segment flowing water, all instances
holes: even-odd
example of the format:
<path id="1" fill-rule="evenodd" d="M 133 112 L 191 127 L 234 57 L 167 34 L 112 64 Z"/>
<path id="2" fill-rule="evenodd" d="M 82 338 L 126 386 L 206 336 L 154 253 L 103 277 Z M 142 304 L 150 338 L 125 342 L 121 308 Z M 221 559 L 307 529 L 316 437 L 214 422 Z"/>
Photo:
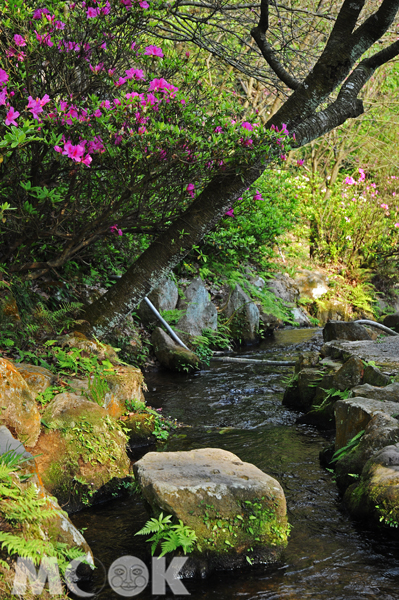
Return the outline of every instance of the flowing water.
<path id="1" fill-rule="evenodd" d="M 310 426 L 295 424 L 298 414 L 281 406 L 284 376 L 291 372 L 288 368 L 215 362 L 207 369 L 190 376 L 159 372 L 147 375 L 147 402 L 155 408 L 162 407 L 163 414 L 174 418 L 188 426 L 181 429 L 168 441 L 163 450 L 186 450 L 205 447 L 219 447 L 235 453 L 244 461 L 252 463 L 279 481 L 285 491 L 289 520 L 293 527 L 283 562 L 275 566 L 216 574 L 206 580 L 184 582 L 193 600 L 227 600 L 232 598 L 266 600 L 325 600 L 399 600 L 399 543 L 355 523 L 342 508 L 336 486 L 330 474 L 320 467 L 318 457 L 320 451 L 332 438 Z M 117 557 L 131 554 L 148 563 L 148 546 L 141 536 L 133 536 L 149 518 L 142 503 L 136 496 L 115 501 L 74 515 L 72 520 L 79 528 L 86 527 L 85 536 L 95 555 L 107 569 Z M 306 343 L 315 331 L 308 330 L 284 330 L 250 353 L 253 358 L 291 359 L 301 350 L 313 347 Z M 116 600 L 121 598 L 107 584 L 99 591 L 104 580 L 103 572 L 100 567 L 96 572 L 95 592 L 98 600 Z M 149 585 L 138 597 L 144 599 L 154 598 Z M 165 598 L 180 597 L 169 592 Z"/>

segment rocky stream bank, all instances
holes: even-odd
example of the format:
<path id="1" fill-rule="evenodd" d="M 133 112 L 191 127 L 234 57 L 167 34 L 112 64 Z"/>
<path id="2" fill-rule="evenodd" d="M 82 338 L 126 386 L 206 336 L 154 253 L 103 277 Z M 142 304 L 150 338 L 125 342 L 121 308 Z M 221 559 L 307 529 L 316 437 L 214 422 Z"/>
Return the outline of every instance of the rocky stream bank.
<path id="1" fill-rule="evenodd" d="M 53 548 L 61 542 L 66 549 L 65 557 L 78 548 L 90 563 L 92 556 L 88 544 L 68 518 L 68 514 L 139 489 L 155 516 L 165 513 L 191 531 L 196 543 L 183 576 L 205 576 L 217 570 L 272 563 L 280 560 L 288 539 L 289 530 L 284 492 L 277 480 L 232 453 L 216 449 L 156 453 L 149 453 L 132 467 L 132 450 L 139 448 L 149 448 L 166 437 L 171 424 L 145 405 L 143 376 L 140 370 L 121 362 L 112 347 L 75 332 L 58 338 L 59 356 L 72 357 L 64 372 L 57 374 L 43 367 L 0 358 L 0 396 L 2 401 L 0 451 L 13 457 L 15 469 L 6 475 L 21 495 L 32 494 L 50 513 L 51 527 L 44 523 L 36 529 L 19 525 L 7 516 L 10 502 L 1 509 L 1 531 L 29 542 L 42 538 Z M 396 489 L 399 485 L 399 384 L 395 380 L 399 367 L 399 337 L 378 339 L 373 332 L 353 323 L 329 323 L 324 330 L 325 343 L 321 349 L 303 353 L 297 361 L 293 378 L 284 395 L 283 405 L 305 412 L 298 421 L 329 429 L 336 427 L 336 446 L 323 452 L 322 461 L 335 469 L 337 481 L 352 515 L 374 519 L 375 523 L 393 527 L 398 526 L 399 514 Z M 231 336 L 242 343 L 253 344 L 259 340 L 259 329 L 270 333 L 284 324 L 282 319 L 267 313 L 237 285 L 222 292 L 218 302 L 212 301 L 201 279 L 186 284 L 182 295 L 172 280 L 166 280 L 149 297 L 159 311 L 177 311 L 176 329 L 187 343 L 207 330 L 217 331 L 219 312 L 224 311 Z M 153 315 L 142 305 L 138 312 L 143 322 L 152 325 L 152 340 L 155 353 L 161 365 L 173 370 L 200 369 L 201 362 L 194 352 L 177 345 L 159 326 L 154 328 Z M 80 361 L 95 359 L 102 369 L 84 377 L 76 368 L 77 355 Z M 270 286 L 280 298 L 293 286 L 284 278 L 277 278 Z M 303 318 L 302 325 L 311 325 L 306 312 L 287 299 L 295 319 Z M 14 555 L 4 537 L 2 559 L 12 568 Z M 323 282 L 312 276 L 311 286 L 306 293 L 323 294 Z M 254 280 L 251 285 L 262 289 L 266 282 Z M 298 296 L 298 283 L 290 293 Z"/>

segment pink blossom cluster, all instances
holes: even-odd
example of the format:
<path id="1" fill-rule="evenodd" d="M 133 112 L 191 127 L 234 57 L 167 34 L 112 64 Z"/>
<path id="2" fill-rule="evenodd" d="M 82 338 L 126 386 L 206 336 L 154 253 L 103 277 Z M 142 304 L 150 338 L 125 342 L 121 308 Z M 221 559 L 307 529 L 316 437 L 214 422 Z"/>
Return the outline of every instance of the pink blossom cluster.
<path id="1" fill-rule="evenodd" d="M 122 230 L 120 228 L 119 229 L 117 224 L 113 224 L 115 225 L 110 226 L 110 232 L 117 235 L 122 236 L 123 234 Z"/>
<path id="2" fill-rule="evenodd" d="M 82 163 L 89 166 L 92 161 L 92 157 L 88 154 L 84 157 L 85 148 L 83 144 L 73 145 L 70 139 L 64 143 L 64 149 L 57 145 L 53 147 L 56 152 L 62 153 L 62 155 L 65 155 L 73 160 L 77 163 Z"/>

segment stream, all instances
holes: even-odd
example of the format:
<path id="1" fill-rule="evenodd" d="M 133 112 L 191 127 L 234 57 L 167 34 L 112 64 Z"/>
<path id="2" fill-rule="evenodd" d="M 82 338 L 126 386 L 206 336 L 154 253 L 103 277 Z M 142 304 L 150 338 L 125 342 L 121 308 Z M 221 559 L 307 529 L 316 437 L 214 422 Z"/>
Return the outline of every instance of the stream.
<path id="1" fill-rule="evenodd" d="M 161 371 L 147 374 L 147 403 L 187 426 L 176 431 L 161 450 L 171 451 L 210 447 L 219 447 L 235 453 L 244 461 L 252 463 L 279 481 L 286 495 L 289 521 L 293 527 L 283 562 L 272 567 L 261 567 L 233 572 L 218 573 L 205 580 L 183 581 L 193 600 L 227 600 L 232 598 L 266 600 L 325 600 L 399 600 L 399 543 L 371 530 L 351 519 L 342 508 L 339 495 L 331 474 L 319 466 L 319 451 L 332 440 L 331 434 L 322 433 L 312 426 L 295 424 L 298 413 L 287 409 L 281 405 L 285 377 L 293 371 L 289 368 L 214 362 L 209 368 L 192 375 L 177 374 Z M 116 558 L 131 554 L 149 564 L 148 545 L 142 536 L 133 536 L 149 518 L 142 501 L 136 496 L 116 500 L 73 515 L 72 520 L 79 529 L 86 528 L 84 534 L 95 556 L 107 569 Z M 282 330 L 252 350 L 242 350 L 241 355 L 272 360 L 291 360 L 301 351 L 313 348 L 310 340 L 316 330 Z M 95 571 L 94 587 L 90 589 L 98 600 L 117 600 L 122 598 L 105 583 L 102 567 Z M 145 600 L 153 597 L 149 586 L 136 597 Z M 165 598 L 183 598 L 168 591 Z"/>

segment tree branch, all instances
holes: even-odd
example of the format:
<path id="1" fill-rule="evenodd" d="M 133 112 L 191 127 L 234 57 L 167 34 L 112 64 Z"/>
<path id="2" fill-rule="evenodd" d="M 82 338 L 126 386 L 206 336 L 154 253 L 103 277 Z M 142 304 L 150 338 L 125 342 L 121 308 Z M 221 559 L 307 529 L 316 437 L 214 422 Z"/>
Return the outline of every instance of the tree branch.
<path id="1" fill-rule="evenodd" d="M 281 63 L 279 62 L 273 49 L 266 40 L 266 33 L 269 27 L 269 0 L 261 0 L 261 13 L 258 26 L 251 30 L 251 35 L 256 42 L 263 56 L 269 65 L 282 82 L 293 91 L 299 87 L 299 81 L 288 73 Z"/>

